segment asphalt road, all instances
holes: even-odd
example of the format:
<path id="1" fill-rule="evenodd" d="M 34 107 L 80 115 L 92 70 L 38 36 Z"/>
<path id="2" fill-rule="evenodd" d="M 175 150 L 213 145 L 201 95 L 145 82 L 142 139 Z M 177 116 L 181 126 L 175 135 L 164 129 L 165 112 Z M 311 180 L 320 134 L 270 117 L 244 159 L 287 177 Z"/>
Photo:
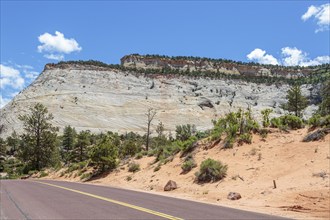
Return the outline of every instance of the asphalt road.
<path id="1" fill-rule="evenodd" d="M 213 205 L 151 194 L 109 187 L 58 181 L 10 180 L 0 180 L 0 219 L 38 219 L 43 220 L 66 219 L 70 220 L 83 219 L 103 220 L 108 219 L 192 219 L 280 219 L 285 219 L 279 217 L 250 212 Z"/>

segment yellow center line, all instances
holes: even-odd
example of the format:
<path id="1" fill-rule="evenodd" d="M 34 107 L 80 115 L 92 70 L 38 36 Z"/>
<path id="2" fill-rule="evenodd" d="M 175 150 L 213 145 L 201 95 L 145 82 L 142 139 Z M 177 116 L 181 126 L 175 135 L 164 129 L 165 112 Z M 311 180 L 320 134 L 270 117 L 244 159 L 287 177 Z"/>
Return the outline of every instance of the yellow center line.
<path id="1" fill-rule="evenodd" d="M 38 183 L 55 187 L 70 191 L 81 194 L 91 197 L 106 201 L 116 204 L 124 206 L 130 208 L 140 211 L 144 212 L 158 216 L 168 219 L 173 220 L 184 220 L 181 218 L 176 217 L 163 213 L 159 212 L 149 209 L 126 203 L 100 196 L 89 193 L 64 187 L 48 183 L 37 181 L 32 181 Z"/>

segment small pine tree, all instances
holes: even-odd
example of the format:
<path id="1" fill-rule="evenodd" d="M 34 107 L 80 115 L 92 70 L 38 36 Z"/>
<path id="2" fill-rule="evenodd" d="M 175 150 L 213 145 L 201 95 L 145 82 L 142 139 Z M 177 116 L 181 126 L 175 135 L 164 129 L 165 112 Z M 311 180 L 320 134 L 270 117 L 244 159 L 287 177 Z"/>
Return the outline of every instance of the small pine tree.
<path id="1" fill-rule="evenodd" d="M 76 143 L 72 151 L 72 157 L 73 161 L 77 162 L 81 162 L 87 159 L 88 157 L 87 147 L 91 144 L 90 137 L 91 135 L 89 130 L 86 131 L 82 131 L 78 134 Z"/>
<path id="2" fill-rule="evenodd" d="M 73 158 L 72 152 L 74 147 L 76 143 L 76 137 L 77 135 L 75 129 L 70 126 L 66 126 L 64 129 L 63 133 L 62 148 L 62 157 L 66 165 L 67 164 L 71 162 L 72 162 L 72 156 Z"/>
<path id="3" fill-rule="evenodd" d="M 322 102 L 321 103 L 319 107 L 319 112 L 321 116 L 325 116 L 330 114 L 330 80 L 327 80 L 323 85 L 321 91 Z"/>
<path id="4" fill-rule="evenodd" d="M 306 97 L 302 95 L 300 86 L 296 85 L 293 85 L 289 90 L 286 97 L 288 103 L 281 105 L 281 108 L 290 112 L 293 112 L 295 116 L 300 117 L 302 116 L 302 112 L 308 105 L 308 101 Z"/>

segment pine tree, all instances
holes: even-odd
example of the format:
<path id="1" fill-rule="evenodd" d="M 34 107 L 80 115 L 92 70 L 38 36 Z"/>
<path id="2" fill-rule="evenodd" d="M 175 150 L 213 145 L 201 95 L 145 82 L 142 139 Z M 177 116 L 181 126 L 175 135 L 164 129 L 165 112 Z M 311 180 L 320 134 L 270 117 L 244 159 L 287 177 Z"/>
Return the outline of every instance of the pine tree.
<path id="1" fill-rule="evenodd" d="M 10 146 L 10 154 L 13 155 L 15 154 L 20 145 L 20 139 L 18 134 L 14 131 L 15 132 L 12 132 L 11 136 L 7 137 L 6 141 L 8 146 L 9 148 Z"/>
<path id="2" fill-rule="evenodd" d="M 6 153 L 6 143 L 0 136 L 0 172 L 3 172 L 4 170 L 4 165 Z"/>
<path id="3" fill-rule="evenodd" d="M 287 101 L 287 103 L 282 105 L 281 108 L 290 112 L 292 112 L 296 115 L 294 116 L 300 117 L 302 116 L 302 112 L 308 105 L 308 101 L 306 97 L 302 95 L 300 86 L 296 85 L 294 85 L 289 89 L 286 97 Z"/>
<path id="4" fill-rule="evenodd" d="M 111 141 L 111 138 L 106 136 L 102 139 L 100 143 L 99 143 L 91 149 L 90 156 L 90 157 L 92 164 L 96 165 L 101 172 L 103 172 L 108 169 L 115 169 L 118 163 L 118 157 L 119 157 L 118 153 L 118 149 L 114 144 L 112 139 Z"/>
<path id="5" fill-rule="evenodd" d="M 72 152 L 74 147 L 76 143 L 76 133 L 75 128 L 73 128 L 70 126 L 66 126 L 64 129 L 63 133 L 62 148 L 62 159 L 64 160 L 65 164 L 72 162 Z"/>
<path id="6" fill-rule="evenodd" d="M 45 167 L 49 165 L 52 161 L 53 155 L 56 150 L 56 141 L 58 128 L 53 126 L 50 122 L 53 118 L 52 114 L 48 114 L 48 111 L 46 107 L 39 103 L 38 102 L 35 106 L 30 108 L 30 114 L 22 115 L 19 116 L 19 119 L 23 122 L 24 132 L 21 136 L 22 141 L 19 150 L 19 156 L 22 161 L 30 165 L 32 169 L 40 170 Z"/>
<path id="7" fill-rule="evenodd" d="M 82 131 L 78 134 L 77 138 L 77 142 L 74 147 L 72 154 L 73 158 L 73 160 L 77 162 L 81 162 L 87 159 L 88 155 L 87 149 L 90 144 L 91 144 L 90 137 L 91 136 L 90 131 Z"/>
<path id="8" fill-rule="evenodd" d="M 329 115 L 330 113 L 330 80 L 326 80 L 328 81 L 325 81 L 322 87 L 321 92 L 322 101 L 319 107 L 319 112 L 322 116 Z"/>

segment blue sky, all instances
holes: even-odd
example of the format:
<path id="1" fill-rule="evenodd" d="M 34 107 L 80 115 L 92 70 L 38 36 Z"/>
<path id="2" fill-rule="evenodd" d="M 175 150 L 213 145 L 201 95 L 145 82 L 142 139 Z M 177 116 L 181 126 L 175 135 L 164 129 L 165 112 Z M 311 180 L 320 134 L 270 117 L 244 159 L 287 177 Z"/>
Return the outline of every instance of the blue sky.
<path id="1" fill-rule="evenodd" d="M 108 63 L 118 63 L 122 56 L 133 53 L 146 54 L 158 54 L 174 56 L 197 56 L 229 59 L 247 62 L 251 61 L 263 63 L 287 65 L 313 65 L 329 62 L 329 19 L 329 1 L 148 1 L 1 1 L 1 106 L 5 105 L 18 92 L 30 84 L 41 71 L 46 63 L 55 62 L 62 60 L 98 60 Z"/>

